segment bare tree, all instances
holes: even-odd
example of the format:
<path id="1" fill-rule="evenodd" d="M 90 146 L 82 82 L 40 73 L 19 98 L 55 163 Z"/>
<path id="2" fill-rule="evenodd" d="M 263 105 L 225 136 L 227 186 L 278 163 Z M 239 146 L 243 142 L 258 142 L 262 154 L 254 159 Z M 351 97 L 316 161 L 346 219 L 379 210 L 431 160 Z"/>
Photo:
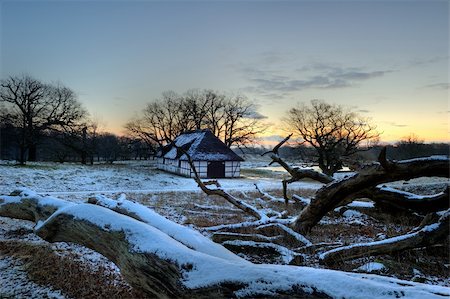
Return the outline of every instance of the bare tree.
<path id="1" fill-rule="evenodd" d="M 229 147 L 233 145 L 240 146 L 244 146 L 253 142 L 257 135 L 263 132 L 265 128 L 261 123 L 262 116 L 257 112 L 255 104 L 251 102 L 245 97 L 239 95 L 237 96 L 228 98 L 224 107 L 225 111 L 224 142 Z"/>
<path id="2" fill-rule="evenodd" d="M 285 120 L 289 128 L 296 130 L 303 142 L 310 145 L 315 148 L 317 155 L 317 161 L 322 171 L 327 175 L 331 175 L 342 168 L 343 157 L 347 157 L 361 150 L 361 145 L 363 142 L 372 143 L 378 141 L 379 134 L 376 130 L 376 126 L 372 125 L 369 120 L 363 118 L 355 112 L 345 110 L 342 106 L 332 105 L 320 100 L 312 100 L 309 106 L 304 104 L 290 110 Z"/>
<path id="3" fill-rule="evenodd" d="M 409 159 L 418 157 L 423 156 L 425 151 L 425 147 L 424 140 L 421 140 L 416 134 L 412 133 L 410 135 L 403 137 L 397 144 L 396 142 L 396 147 L 398 150 L 398 159 Z"/>
<path id="4" fill-rule="evenodd" d="M 24 165 L 25 161 L 26 151 L 28 151 L 28 161 L 36 161 L 37 147 L 40 137 L 44 131 L 73 125 L 85 116 L 86 112 L 76 98 L 76 94 L 70 89 L 60 84 L 52 85 L 43 83 L 38 80 L 26 75 L 20 77 L 16 76 L 11 76 L 1 81 L 0 86 L 0 102 L 6 103 L 7 115 L 12 121 L 15 127 L 19 129 L 20 134 L 19 139 L 20 153 L 19 162 Z"/>
<path id="5" fill-rule="evenodd" d="M 137 117 L 127 123 L 125 127 L 131 135 L 140 138 L 149 144 L 156 144 L 161 146 L 173 139 L 183 131 L 189 129 L 188 120 L 182 112 L 182 102 L 180 97 L 175 93 L 171 91 L 168 91 L 163 93 L 161 98 L 148 104 L 144 110 L 141 117 Z"/>
<path id="6" fill-rule="evenodd" d="M 183 132 L 198 129 L 209 129 L 228 146 L 241 146 L 253 142 L 257 134 L 265 128 L 261 124 L 261 115 L 257 113 L 255 104 L 241 96 L 228 96 L 209 90 L 190 90 L 180 96 L 173 92 L 165 92 L 160 99 L 148 104 L 144 110 L 142 116 L 133 119 L 127 123 L 126 128 L 131 135 L 145 141 L 149 144 L 156 144 L 162 146 Z"/>

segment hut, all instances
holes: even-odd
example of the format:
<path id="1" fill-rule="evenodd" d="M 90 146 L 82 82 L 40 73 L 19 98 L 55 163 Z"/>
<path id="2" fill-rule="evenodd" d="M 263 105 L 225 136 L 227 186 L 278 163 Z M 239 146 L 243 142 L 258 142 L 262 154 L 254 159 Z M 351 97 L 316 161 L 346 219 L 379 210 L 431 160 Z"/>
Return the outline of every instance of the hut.
<path id="1" fill-rule="evenodd" d="M 232 178 L 240 176 L 240 162 L 244 160 L 228 147 L 218 138 L 208 130 L 197 130 L 183 133 L 176 138 L 172 143 L 167 145 L 158 151 L 157 156 L 157 168 L 169 172 L 188 177 L 193 177 L 194 173 L 189 164 L 186 156 L 180 148 L 187 152 L 191 158 L 198 173 L 201 178 Z"/>

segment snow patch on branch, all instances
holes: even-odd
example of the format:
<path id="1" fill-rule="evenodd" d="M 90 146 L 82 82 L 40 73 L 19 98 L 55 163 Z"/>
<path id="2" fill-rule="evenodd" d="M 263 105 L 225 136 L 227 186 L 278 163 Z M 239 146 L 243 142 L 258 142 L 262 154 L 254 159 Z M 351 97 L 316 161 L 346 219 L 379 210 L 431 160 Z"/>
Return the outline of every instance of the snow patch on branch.
<path id="1" fill-rule="evenodd" d="M 434 155 L 436 156 L 425 157 L 410 159 L 397 161 L 395 162 L 401 164 L 406 163 L 416 162 L 427 161 L 450 161 L 449 157 L 444 155 Z"/>
<path id="2" fill-rule="evenodd" d="M 444 192 L 441 192 L 437 194 L 429 195 L 419 195 L 405 191 L 396 189 L 391 187 L 386 186 L 382 186 L 380 187 L 376 187 L 380 190 L 386 192 L 395 193 L 403 196 L 407 198 L 405 199 L 412 200 L 426 200 L 432 198 L 436 198 L 434 197 L 440 196 L 444 194 Z"/>
<path id="3" fill-rule="evenodd" d="M 439 223 L 433 223 L 433 224 L 425 226 L 420 230 L 415 232 L 394 237 L 378 241 L 366 243 L 359 243 L 341 247 L 330 250 L 319 255 L 319 259 L 322 260 L 326 259 L 328 255 L 345 250 L 356 247 L 368 247 L 380 245 L 396 243 L 397 242 L 415 237 L 417 235 L 422 232 L 429 232 L 433 230 L 435 230 L 439 227 Z"/>

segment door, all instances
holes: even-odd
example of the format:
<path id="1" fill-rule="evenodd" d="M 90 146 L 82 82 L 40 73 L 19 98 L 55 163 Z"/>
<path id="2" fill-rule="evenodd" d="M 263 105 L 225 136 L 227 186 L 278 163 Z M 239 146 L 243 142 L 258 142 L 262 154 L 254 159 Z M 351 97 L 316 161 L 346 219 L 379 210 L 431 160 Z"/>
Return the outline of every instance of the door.
<path id="1" fill-rule="evenodd" d="M 225 162 L 215 161 L 211 161 L 213 162 L 208 162 L 207 171 L 207 177 L 210 178 L 224 178 L 225 176 Z"/>

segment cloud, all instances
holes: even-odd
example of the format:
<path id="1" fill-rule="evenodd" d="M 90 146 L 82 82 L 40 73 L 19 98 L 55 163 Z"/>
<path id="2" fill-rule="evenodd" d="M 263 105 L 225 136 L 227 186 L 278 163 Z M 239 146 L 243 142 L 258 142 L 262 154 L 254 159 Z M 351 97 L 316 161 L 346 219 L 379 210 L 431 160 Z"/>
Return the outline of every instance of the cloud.
<path id="1" fill-rule="evenodd" d="M 257 119 L 267 119 L 268 117 L 258 112 L 259 111 L 256 111 L 252 112 L 252 114 L 248 115 L 248 118 Z"/>
<path id="2" fill-rule="evenodd" d="M 369 113 L 372 111 L 364 109 L 360 109 L 358 110 L 357 111 L 357 112 L 362 113 Z"/>
<path id="3" fill-rule="evenodd" d="M 393 122 L 383 122 L 386 124 L 396 127 L 406 127 L 409 125 L 404 124 L 400 124 Z"/>
<path id="4" fill-rule="evenodd" d="M 436 63 L 444 61 L 449 59 L 449 58 L 448 54 L 447 56 L 437 56 L 429 58 L 427 58 L 415 59 L 409 62 L 410 66 L 414 67 L 417 66 L 421 66 Z"/>
<path id="5" fill-rule="evenodd" d="M 364 81 L 383 76 L 388 73 L 392 72 L 392 70 L 375 70 L 371 71 L 360 68 L 350 67 L 340 67 L 332 65 L 320 64 L 310 64 L 294 70 L 291 74 L 287 74 L 287 70 L 265 69 L 253 66 L 247 66 L 240 69 L 246 79 L 253 85 L 248 88 L 260 93 L 275 92 L 277 93 L 282 92 L 287 93 L 309 89 L 334 89 L 352 87 Z"/>
<path id="6" fill-rule="evenodd" d="M 423 87 L 425 88 L 429 88 L 442 89 L 446 90 L 450 88 L 450 83 L 436 83 L 434 84 L 430 84 Z"/>
<path id="7" fill-rule="evenodd" d="M 278 142 L 282 141 L 285 137 L 286 136 L 276 135 L 271 135 L 267 136 L 263 136 L 258 138 L 261 139 L 268 141 L 280 143 Z"/>

